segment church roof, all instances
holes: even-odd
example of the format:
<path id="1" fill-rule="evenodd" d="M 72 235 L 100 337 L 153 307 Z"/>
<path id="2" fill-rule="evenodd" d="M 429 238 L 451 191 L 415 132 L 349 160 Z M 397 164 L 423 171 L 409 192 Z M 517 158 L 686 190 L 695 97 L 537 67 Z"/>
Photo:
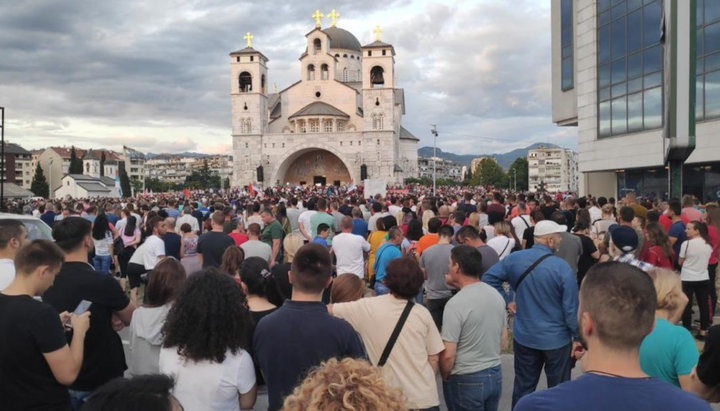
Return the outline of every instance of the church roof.
<path id="1" fill-rule="evenodd" d="M 259 54 L 264 60 L 268 60 L 266 56 L 265 56 L 260 52 L 251 47 L 245 47 L 245 48 L 230 53 L 230 56 L 236 55 L 249 54 Z"/>
<path id="2" fill-rule="evenodd" d="M 292 115 L 287 118 L 290 119 L 297 117 L 306 116 L 332 116 L 346 118 L 346 119 L 350 117 L 349 115 L 334 107 L 326 103 L 320 102 L 315 102 L 306 106 L 298 111 Z"/>
<path id="3" fill-rule="evenodd" d="M 403 139 L 408 140 L 421 141 L 409 131 L 403 127 L 401 126 L 399 139 Z"/>
<path id="4" fill-rule="evenodd" d="M 91 148 L 83 158 L 83 160 L 97 160 L 99 161 L 100 159 L 93 151 Z"/>
<path id="5" fill-rule="evenodd" d="M 330 39 L 330 49 L 343 49 L 352 50 L 360 52 L 361 50 L 361 44 L 353 34 L 346 30 L 336 27 L 330 27 L 322 30 Z"/>
<path id="6" fill-rule="evenodd" d="M 86 191 L 91 192 L 107 193 L 111 191 L 110 189 L 109 189 L 105 186 L 97 182 L 78 182 L 77 184 L 81 187 L 85 189 Z"/>
<path id="7" fill-rule="evenodd" d="M 377 40 L 372 43 L 366 45 L 362 47 L 365 48 L 370 48 L 389 47 L 393 47 L 393 46 L 387 43 L 381 41 L 377 41 Z"/>

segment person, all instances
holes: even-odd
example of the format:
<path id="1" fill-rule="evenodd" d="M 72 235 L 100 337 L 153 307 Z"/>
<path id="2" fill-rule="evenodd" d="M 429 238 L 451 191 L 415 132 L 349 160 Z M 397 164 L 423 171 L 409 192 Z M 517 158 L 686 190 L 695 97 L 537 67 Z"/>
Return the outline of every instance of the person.
<path id="1" fill-rule="evenodd" d="M 285 400 L 282 408 L 286 411 L 325 410 L 374 410 L 401 411 L 405 410 L 402 392 L 396 388 L 392 388 L 385 382 L 381 369 L 373 366 L 366 361 L 361 359 L 345 358 L 341 359 L 331 358 L 318 366 L 303 380 Z"/>
<path id="2" fill-rule="evenodd" d="M 14 260 L 19 249 L 28 242 L 28 238 L 27 231 L 24 225 L 21 221 L 14 219 L 2 219 L 0 222 L 0 291 L 12 283 L 15 276 L 15 267 Z"/>
<path id="3" fill-rule="evenodd" d="M 369 252 L 371 247 L 364 237 L 353 233 L 356 219 L 345 216 L 340 223 L 341 233 L 335 236 L 331 253 L 335 255 L 336 259 L 337 273 L 353 273 L 361 279 L 364 279 L 365 254 Z"/>
<path id="4" fill-rule="evenodd" d="M 327 240 L 330 234 L 330 226 L 324 223 L 320 223 L 317 227 L 315 236 L 312 242 L 320 245 L 326 248 L 329 248 Z"/>
<path id="5" fill-rule="evenodd" d="M 183 407 L 178 400 L 172 393 L 175 383 L 170 376 L 159 374 L 142 375 L 131 378 L 117 378 L 107 383 L 94 392 L 88 399 L 83 407 L 83 411 L 124 411 L 130 409 L 137 411 L 182 411 Z"/>
<path id="6" fill-rule="evenodd" d="M 54 224 L 56 215 L 54 211 L 54 207 L 55 206 L 50 203 L 48 203 L 45 207 L 45 211 L 41 214 L 40 219 L 44 222 L 50 227 Z"/>
<path id="7" fill-rule="evenodd" d="M 458 287 L 459 291 L 448 301 L 443 315 L 442 336 L 445 349 L 440 356 L 440 369 L 443 380 L 443 389 L 445 400 L 450 411 L 478 409 L 492 411 L 497 410 L 502 391 L 501 346 L 505 345 L 507 338 L 505 301 L 497 291 L 487 284 L 480 281 L 482 262 L 482 256 L 476 248 L 464 244 L 452 249 L 448 259 L 447 282 Z"/>
<path id="8" fill-rule="evenodd" d="M 94 390 L 111 379 L 122 376 L 127 367 L 121 339 L 115 330 L 129 325 L 135 306 L 128 298 L 113 277 L 100 275 L 88 264 L 88 255 L 93 246 L 91 234 L 91 223 L 85 219 L 73 216 L 54 223 L 52 234 L 56 243 L 65 253 L 64 262 L 52 286 L 43 293 L 42 300 L 53 307 L 59 312 L 73 312 L 84 299 L 93 303 L 88 307 L 91 314 L 90 325 L 85 341 L 83 366 L 77 378 L 70 386 L 71 404 L 75 410 L 79 409 L 85 398 Z M 73 338 L 70 333 L 67 338 Z"/>
<path id="9" fill-rule="evenodd" d="M 256 257 L 264 258 L 269 263 L 272 254 L 272 250 L 271 246 L 261 241 L 260 240 L 261 232 L 260 225 L 253 223 L 248 226 L 248 231 L 247 231 L 249 240 L 243 243 L 240 247 L 244 251 L 245 258 Z"/>
<path id="10" fill-rule="evenodd" d="M 696 206 L 695 200 L 692 195 L 686 194 L 682 196 L 681 203 L 682 208 L 681 211 L 681 215 L 687 219 L 687 221 L 704 221 L 704 215 Z"/>
<path id="11" fill-rule="evenodd" d="M 271 247 L 271 255 L 269 261 L 270 268 L 272 267 L 277 263 L 282 261 L 283 257 L 282 246 L 282 242 L 285 232 L 280 222 L 274 218 L 272 211 L 268 208 L 266 208 L 261 212 L 261 216 L 264 226 L 260 240 Z M 330 242 L 328 239 L 328 245 Z"/>
<path id="12" fill-rule="evenodd" d="M 580 238 L 568 232 L 561 233 L 562 238 L 555 254 L 565 260 L 571 268 L 577 277 L 578 267 L 578 263 L 583 251 L 582 242 Z M 568 227 L 565 214 L 561 211 L 556 211 L 551 214 L 550 219 L 551 220 L 560 225 Z"/>
<path id="13" fill-rule="evenodd" d="M 439 217 L 433 217 L 427 222 L 428 228 L 428 233 L 422 236 L 418 242 L 417 245 L 416 251 L 418 258 L 422 255 L 423 251 L 438 242 L 438 232 L 441 226 L 443 225 Z"/>
<path id="14" fill-rule="evenodd" d="M 232 220 L 230 223 L 231 231 L 228 235 L 233 239 L 236 246 L 239 246 L 245 242 L 248 241 L 248 237 L 245 233 L 244 227 L 242 222 L 238 220 Z"/>
<path id="15" fill-rule="evenodd" d="M 173 257 L 178 260 L 181 259 L 182 237 L 175 232 L 176 223 L 174 218 L 170 217 L 165 218 L 162 224 L 165 226 L 165 232 L 162 236 L 162 240 L 165 246 L 165 255 Z"/>
<path id="16" fill-rule="evenodd" d="M 291 197 L 287 203 L 286 214 L 288 221 L 290 225 L 291 234 L 300 235 L 299 226 L 299 218 L 301 211 L 297 208 L 298 202 L 298 197 Z"/>
<path id="17" fill-rule="evenodd" d="M 357 334 L 347 322 L 331 316 L 321 300 L 323 291 L 331 282 L 331 259 L 328 251 L 319 245 L 310 243 L 303 246 L 295 256 L 289 275 L 289 280 L 292 285 L 292 297 L 273 313 L 264 317 L 256 326 L 253 338 L 253 349 L 268 386 L 269 410 L 275 411 L 280 409 L 284 397 L 291 393 L 297 383 L 311 368 L 332 357 L 364 357 L 365 353 Z"/>
<path id="18" fill-rule="evenodd" d="M 253 407 L 256 400 L 256 380 L 252 359 L 248 352 L 249 329 L 253 323 L 245 304 L 245 295 L 229 276 L 212 267 L 203 270 L 189 277 L 168 314 L 163 330 L 165 337 L 159 356 L 159 371 L 170 376 L 177 382 L 173 392 L 186 411 L 215 410 L 222 411 Z"/>
<path id="19" fill-rule="evenodd" d="M 267 261 L 259 257 L 250 257 L 241 262 L 240 273 L 241 286 L 247 297 L 248 306 L 254 324 L 258 324 L 261 319 L 275 311 L 277 306 L 268 301 L 268 291 L 275 287 Z"/>
<path id="20" fill-rule="evenodd" d="M 103 212 L 96 216 L 92 225 L 92 237 L 94 245 L 95 254 L 92 259 L 93 266 L 97 272 L 105 274 L 110 274 L 110 268 L 112 260 L 113 250 L 113 235 L 106 216 Z"/>
<path id="21" fill-rule="evenodd" d="M 368 258 L 367 270 L 368 274 L 367 279 L 371 279 L 375 273 L 374 268 L 374 263 L 377 255 L 377 251 L 384 242 L 387 235 L 387 231 L 385 229 L 384 223 L 382 218 L 377 218 L 376 221 L 375 230 L 370 233 L 368 237 L 368 242 L 371 246 Z"/>
<path id="22" fill-rule="evenodd" d="M 531 218 L 528 212 L 527 207 L 525 202 L 520 202 L 514 210 L 516 210 L 516 216 L 512 218 L 510 222 L 514 229 L 515 230 L 516 238 L 521 239 L 523 238 L 523 235 L 526 229 L 530 228 L 532 224 Z"/>
<path id="23" fill-rule="evenodd" d="M 414 301 L 423 284 L 424 277 L 417 260 L 411 257 L 401 257 L 388 263 L 386 276 L 384 280 L 390 293 L 352 302 L 328 305 L 329 312 L 335 316 L 346 320 L 360 335 L 371 363 L 382 367 L 384 377 L 389 386 L 401 388 L 406 398 L 405 408 L 410 409 L 438 409 L 440 404 L 435 376 L 438 367 L 439 355 L 444 349 L 440 335 L 428 310 Z M 388 355 L 385 355 L 387 345 L 403 314 L 407 309 L 406 319 L 397 338 Z"/>
<path id="24" fill-rule="evenodd" d="M 180 261 L 188 275 L 193 273 L 202 269 L 197 249 L 198 240 L 198 236 L 190 224 L 184 223 L 180 228 L 182 234 L 181 241 L 180 255 L 181 257 Z"/>
<path id="25" fill-rule="evenodd" d="M 636 231 L 631 227 L 623 225 L 616 225 L 611 228 L 609 247 L 609 251 L 614 261 L 617 261 L 635 266 L 645 271 L 648 271 L 653 268 L 650 264 L 636 258 L 635 252 L 639 246 L 639 240 Z"/>
<path id="26" fill-rule="evenodd" d="M 220 266 L 218 270 L 231 276 L 238 285 L 241 285 L 240 268 L 245 259 L 244 253 L 242 249 L 238 247 L 228 247 L 223 254 Z"/>
<path id="27" fill-rule="evenodd" d="M 679 261 L 681 244 L 687 239 L 686 230 L 686 224 L 681 215 L 681 205 L 679 201 L 675 200 L 671 200 L 668 204 L 667 215 L 670 219 L 671 223 L 668 233 L 669 241 L 673 249 L 674 260 L 673 261 L 675 270 L 680 272 L 680 263 Z"/>
<path id="28" fill-rule="evenodd" d="M 566 227 L 551 220 L 542 220 L 534 226 L 534 244 L 532 248 L 516 252 L 496 264 L 483 274 L 482 280 L 503 294 L 502 282 L 507 281 L 516 295 L 516 308 L 513 332 L 514 370 L 513 407 L 521 397 L 533 392 L 536 388 L 540 374 L 544 366 L 548 387 L 552 387 L 570 379 L 570 361 L 573 342 L 578 336 L 577 320 L 578 294 L 575 274 L 565 260 L 552 254 L 562 241 L 562 233 L 566 232 Z M 508 309 L 515 310 L 514 304 L 509 304 Z"/>
<path id="29" fill-rule="evenodd" d="M 689 301 L 693 300 L 694 295 L 696 299 L 700 316 L 700 328 L 696 336 L 700 341 L 705 338 L 712 317 L 709 291 L 711 286 L 709 278 L 708 265 L 712 252 L 712 248 L 709 242 L 706 224 L 698 221 L 692 221 L 687 224 L 686 231 L 687 240 L 681 244 L 678 261 L 681 266 L 680 277 L 682 281 L 682 288 Z M 691 331 L 692 321 L 692 304 L 688 304 L 682 317 L 683 326 Z"/>
<path id="30" fill-rule="evenodd" d="M 655 313 L 655 324 L 652 330 L 643 340 L 639 350 L 639 356 L 641 368 L 646 374 L 687 390 L 690 390 L 691 374 L 698 361 L 698 349 L 690 332 L 681 326 L 675 325 L 680 319 L 688 300 L 683 292 L 680 279 L 674 272 L 668 269 L 655 268 L 649 272 L 655 287 L 657 298 L 657 303 Z"/>
<path id="31" fill-rule="evenodd" d="M 53 284 L 63 262 L 64 253 L 58 246 L 47 240 L 35 240 L 19 250 L 15 259 L 16 275 L 11 283 L 0 293 L 0 333 L 3 337 L 3 342 L 0 346 L 0 394 L 2 401 L 0 408 L 10 410 L 40 409 L 45 410 L 67 410 L 71 406 L 67 386 L 74 382 L 78 375 L 83 361 L 85 339 L 89 324 L 90 311 L 77 316 L 64 311 L 59 317 L 57 311 L 47 303 L 38 301 L 33 298 L 40 295 Z M 73 329 L 72 338 L 69 346 L 62 326 L 69 321 Z"/>
<path id="32" fill-rule="evenodd" d="M 181 263 L 176 258 L 167 258 L 158 263 L 155 268 L 145 291 L 145 304 L 137 308 L 133 313 L 129 329 L 129 352 L 128 371 L 130 375 L 155 374 L 159 373 L 158 364 L 160 349 L 163 340 L 162 331 L 167 315 L 186 278 L 186 273 Z"/>
<path id="33" fill-rule="evenodd" d="M 515 249 L 516 243 L 512 231 L 512 226 L 508 223 L 504 221 L 494 223 L 494 235 L 492 239 L 488 240 L 487 245 L 496 251 L 499 260 L 503 259 L 511 253 Z"/>
<path id="34" fill-rule="evenodd" d="M 399 227 L 392 227 L 388 233 L 388 240 L 379 247 L 377 253 L 373 268 L 375 275 L 375 282 L 374 289 L 377 295 L 387 294 L 389 290 L 383 282 L 386 274 L 386 267 L 390 261 L 402 257 L 402 253 L 400 249 L 400 245 L 404 237 L 402 231 Z"/>
<path id="35" fill-rule="evenodd" d="M 368 223 L 364 220 L 362 212 L 358 207 L 352 208 L 352 219 L 353 227 L 351 233 L 360 236 L 364 239 L 368 234 Z M 341 224 L 341 230 L 342 228 L 342 222 Z"/>
<path id="36" fill-rule="evenodd" d="M 442 330 L 443 312 L 446 304 L 452 295 L 452 289 L 447 285 L 445 277 L 448 271 L 448 266 L 447 262 L 450 257 L 450 253 L 454 246 L 451 243 L 454 233 L 452 226 L 444 225 L 440 227 L 438 234 L 438 243 L 428 248 L 420 258 L 420 265 L 426 279 L 425 290 L 427 299 L 426 305 L 438 330 Z"/>
<path id="37" fill-rule="evenodd" d="M 312 226 L 311 219 L 317 212 L 315 209 L 317 199 L 312 198 L 303 204 L 306 208 L 298 217 L 298 228 L 300 232 L 303 237 L 305 242 L 309 242 L 313 240 L 312 231 Z"/>
<path id="38" fill-rule="evenodd" d="M 480 274 L 481 276 L 491 267 L 499 261 L 499 258 L 497 252 L 486 244 L 483 238 L 482 232 L 478 232 L 478 230 L 471 226 L 465 226 L 457 232 L 455 239 L 458 245 L 469 245 L 476 248 L 480 252 L 482 257 Z"/>
<path id="39" fill-rule="evenodd" d="M 573 230 L 575 235 L 581 240 L 582 248 L 582 253 L 578 261 L 578 270 L 577 275 L 578 287 L 579 287 L 585 275 L 591 266 L 595 264 L 600 256 L 600 253 L 590 235 L 590 228 L 587 220 L 578 218 Z"/>
<path id="40" fill-rule="evenodd" d="M 592 227 L 591 234 L 596 238 L 602 233 L 608 232 L 611 226 L 616 225 L 617 223 L 613 215 L 613 206 L 608 203 L 601 206 L 601 218 L 592 220 Z"/>
<path id="41" fill-rule="evenodd" d="M 688 410 L 710 410 L 710 406 L 699 398 L 665 382 L 648 376 L 642 370 L 638 356 L 639 348 L 643 340 L 652 330 L 656 305 L 656 293 L 650 276 L 636 267 L 618 262 L 596 264 L 588 272 L 580 289 L 580 305 L 578 316 L 582 338 L 587 349 L 582 357 L 582 367 L 584 374 L 576 379 L 546 390 L 533 393 L 520 399 L 513 411 L 614 410 L 612 409 L 681 411 Z M 577 351 L 578 358 L 582 351 Z"/>
<path id="42" fill-rule="evenodd" d="M 365 286 L 362 278 L 353 273 L 343 273 L 333 279 L 331 291 L 331 303 L 339 303 L 356 301 L 363 297 L 365 292 Z"/>
<path id="43" fill-rule="evenodd" d="M 200 228 L 197 219 L 192 215 L 194 210 L 192 206 L 188 205 L 183 208 L 181 217 L 177 219 L 176 223 L 176 227 L 178 227 L 178 234 L 182 235 L 183 233 L 181 229 L 183 224 L 189 224 L 191 231 L 198 235 L 200 231 Z"/>
<path id="44" fill-rule="evenodd" d="M 541 221 L 545 219 L 543 214 L 538 210 L 533 210 L 530 214 L 531 221 L 532 223 L 530 227 L 525 229 L 523 233 L 522 240 L 522 249 L 526 249 L 531 248 L 534 244 L 534 225 Z"/>
<path id="45" fill-rule="evenodd" d="M 223 225 L 225 217 L 222 211 L 215 211 L 210 217 L 212 228 L 210 231 L 206 232 L 199 237 L 197 247 L 199 258 L 203 268 L 220 266 L 222 256 L 226 248 L 234 246 L 234 242 L 232 238 L 223 232 Z"/>
<path id="46" fill-rule="evenodd" d="M 129 214 L 128 210 L 123 210 L 120 214 L 125 216 L 125 224 L 123 228 L 117 230 L 123 244 L 123 248 L 118 250 L 117 260 L 121 275 L 120 283 L 123 290 L 124 290 L 126 285 L 129 261 L 135 252 L 142 239 L 142 235 L 140 230 L 137 226 L 135 217 Z"/>
<path id="47" fill-rule="evenodd" d="M 656 267 L 672 269 L 673 267 L 673 252 L 668 237 L 663 228 L 659 223 L 648 223 L 646 227 L 647 235 L 649 246 L 648 252 L 644 261 Z"/>
<path id="48" fill-rule="evenodd" d="M 133 303 L 137 304 L 137 293 L 141 283 L 141 279 L 143 274 L 149 275 L 157 263 L 165 257 L 165 245 L 161 238 L 165 233 L 166 226 L 163 223 L 163 217 L 156 216 L 149 219 L 146 225 L 151 234 L 145 240 L 136 250 L 131 257 L 128 263 L 128 275 L 130 287 L 130 298 Z"/>
<path id="49" fill-rule="evenodd" d="M 706 205 L 706 221 L 708 229 L 708 235 L 711 241 L 711 245 L 713 246 L 713 252 L 710 259 L 708 269 L 711 287 L 710 288 L 711 313 L 715 314 L 717 302 L 716 274 L 718 265 L 720 262 L 718 250 L 720 243 L 720 206 L 716 203 L 710 203 Z"/>
<path id="50" fill-rule="evenodd" d="M 700 397 L 711 402 L 720 402 L 720 353 L 718 349 L 720 346 L 720 325 L 715 325 L 709 329 L 705 342 L 702 354 L 701 354 L 697 365 L 691 374 L 691 380 L 690 391 L 696 394 Z"/>

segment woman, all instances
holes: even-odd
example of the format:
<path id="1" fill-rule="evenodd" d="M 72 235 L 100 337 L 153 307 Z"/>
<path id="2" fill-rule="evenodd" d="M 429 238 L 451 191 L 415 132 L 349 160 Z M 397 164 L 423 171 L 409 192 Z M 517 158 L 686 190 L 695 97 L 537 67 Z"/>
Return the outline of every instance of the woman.
<path id="1" fill-rule="evenodd" d="M 269 289 L 275 287 L 268 263 L 263 258 L 257 257 L 250 257 L 241 262 L 240 273 L 241 285 L 246 295 L 249 309 L 255 324 L 257 324 L 262 318 L 276 310 L 277 306 L 269 302 L 267 297 Z"/>
<path id="2" fill-rule="evenodd" d="M 245 258 L 245 252 L 239 247 L 228 247 L 224 252 L 221 259 L 221 264 L 219 268 L 219 271 L 230 275 L 238 285 L 241 285 L 240 268 Z"/>
<path id="3" fill-rule="evenodd" d="M 374 272 L 373 267 L 376 257 L 376 253 L 379 248 L 385 241 L 387 234 L 384 222 L 382 218 L 378 218 L 376 222 L 377 231 L 371 232 L 368 238 L 368 242 L 371 247 L 369 254 L 367 269 L 368 274 L 367 279 L 373 278 Z"/>
<path id="4" fill-rule="evenodd" d="M 289 220 L 287 216 L 287 211 L 286 207 L 284 203 L 280 203 L 277 207 L 276 212 L 276 219 L 281 225 L 285 234 L 285 235 L 289 235 L 292 231 L 291 225 Z"/>
<path id="5" fill-rule="evenodd" d="M 162 331 L 167 315 L 174 300 L 186 278 L 186 273 L 181 263 L 173 257 L 169 257 L 156 265 L 145 292 L 145 304 L 137 308 L 133 313 L 130 327 L 130 337 L 128 371 L 133 376 L 158 373 L 158 363 L 161 345 L 163 340 Z"/>
<path id="6" fill-rule="evenodd" d="M 363 280 L 353 273 L 345 273 L 337 276 L 333 281 L 331 291 L 331 302 L 334 303 L 350 302 L 358 300 L 364 296 L 365 286 Z"/>
<path id="7" fill-rule="evenodd" d="M 237 410 L 254 407 L 256 398 L 255 372 L 251 356 L 247 352 L 249 345 L 249 332 L 252 320 L 245 304 L 245 295 L 230 277 L 213 268 L 209 268 L 190 276 L 169 312 L 163 331 L 165 337 L 159 358 L 159 371 L 174 378 L 176 383 L 173 393 L 186 411 L 223 410 Z"/>
<path id="8" fill-rule="evenodd" d="M 590 228 L 588 220 L 584 218 L 577 218 L 573 233 L 580 238 L 582 245 L 582 253 L 578 261 L 578 270 L 577 275 L 578 287 L 580 286 L 584 277 L 587 272 L 597 261 L 600 256 L 600 252 L 597 249 L 593 241 L 589 236 Z"/>
<path id="9" fill-rule="evenodd" d="M 124 291 L 126 283 L 128 263 L 140 242 L 142 237 L 139 227 L 137 225 L 137 218 L 131 214 L 129 210 L 123 209 L 121 213 L 126 222 L 123 230 L 120 235 L 124 247 L 118 255 L 118 263 L 121 274 L 121 286 Z"/>
<path id="10" fill-rule="evenodd" d="M 698 361 L 698 350 L 691 334 L 685 328 L 675 325 L 682 315 L 688 301 L 682 290 L 681 281 L 675 273 L 668 269 L 655 268 L 648 273 L 653 279 L 657 296 L 656 317 L 654 329 L 644 339 L 639 349 L 640 365 L 646 374 L 687 390 L 691 381 L 691 373 Z"/>
<path id="11" fill-rule="evenodd" d="M 692 221 L 687 224 L 685 232 L 688 239 L 681 244 L 679 256 L 679 262 L 681 270 L 682 289 L 690 302 L 695 295 L 697 301 L 700 317 L 700 330 L 696 336 L 697 340 L 704 340 L 712 316 L 710 312 L 710 283 L 708 269 L 708 265 L 712 252 L 712 248 L 709 241 L 706 224 L 698 221 Z M 691 304 L 688 304 L 682 317 L 683 326 L 689 330 L 691 329 L 692 313 Z"/>
<path id="12" fill-rule="evenodd" d="M 423 306 L 413 302 L 424 282 L 424 277 L 417 261 L 411 257 L 403 257 L 389 261 L 384 282 L 391 293 L 347 303 L 333 304 L 328 307 L 331 315 L 347 320 L 360 335 L 372 364 L 378 364 L 382 353 L 402 313 L 407 307 L 411 307 L 409 314 L 383 369 L 383 374 L 387 383 L 392 386 L 401 388 L 406 396 L 406 409 L 422 409 L 440 406 L 435 375 L 439 359 L 438 355 L 444 348 L 440 335 L 428 310 Z M 391 353 L 403 353 L 398 356 Z"/>
<path id="13" fill-rule="evenodd" d="M 191 274 L 202 269 L 202 266 L 197 248 L 198 242 L 198 235 L 192 230 L 192 226 L 188 223 L 183 223 L 180 228 L 182 234 L 180 252 L 181 262 L 187 274 Z"/>
<path id="14" fill-rule="evenodd" d="M 100 212 L 96 217 L 92 227 L 92 237 L 95 249 L 95 255 L 92 259 L 93 265 L 96 271 L 105 274 L 110 274 L 110 265 L 112 260 L 113 236 L 109 223 L 105 214 Z"/>
<path id="15" fill-rule="evenodd" d="M 602 218 L 593 222 L 592 225 L 591 236 L 595 237 L 604 232 L 608 232 L 610 226 L 617 224 L 613 213 L 614 209 L 613 205 L 607 203 L 601 207 Z"/>
<path id="16" fill-rule="evenodd" d="M 419 240 L 423 235 L 422 226 L 422 222 L 418 218 L 414 218 L 407 224 L 407 233 L 401 247 L 404 255 L 416 256 L 417 244 Z"/>
<path id="17" fill-rule="evenodd" d="M 534 244 L 534 228 L 536 224 L 540 221 L 544 220 L 544 216 L 542 212 L 538 210 L 530 212 L 531 223 L 530 227 L 526 228 L 523 234 L 522 243 L 522 248 L 525 249 L 532 248 Z"/>
<path id="18" fill-rule="evenodd" d="M 710 286 L 711 308 L 711 312 L 714 315 L 717 302 L 716 273 L 719 260 L 718 257 L 718 245 L 720 241 L 718 237 L 720 233 L 720 206 L 716 203 L 710 203 L 706 205 L 706 219 L 708 227 L 709 238 L 713 247 L 713 252 L 710 259 L 708 268 L 711 287 Z"/>
<path id="19" fill-rule="evenodd" d="M 673 251 L 670 245 L 669 239 L 663 227 L 658 223 L 650 223 L 646 225 L 647 235 L 649 247 L 648 252 L 644 260 L 656 267 L 662 268 L 673 269 Z"/>
<path id="20" fill-rule="evenodd" d="M 513 229 L 511 225 L 508 222 L 502 221 L 501 222 L 497 222 L 493 225 L 494 231 L 494 236 L 488 240 L 487 245 L 494 249 L 498 254 L 499 260 L 501 260 L 508 256 L 513 250 L 515 248 L 516 242 L 514 238 Z"/>

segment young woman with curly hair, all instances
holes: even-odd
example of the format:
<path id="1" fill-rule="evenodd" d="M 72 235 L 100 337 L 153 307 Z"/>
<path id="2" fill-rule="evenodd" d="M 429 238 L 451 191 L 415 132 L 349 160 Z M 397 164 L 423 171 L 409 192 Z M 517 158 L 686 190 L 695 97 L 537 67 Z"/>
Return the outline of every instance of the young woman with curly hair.
<path id="1" fill-rule="evenodd" d="M 288 411 L 323 410 L 350 410 L 361 411 L 390 410 L 406 410 L 402 395 L 399 389 L 389 387 L 385 382 L 380 368 L 374 367 L 364 360 L 348 358 L 340 360 L 334 358 L 325 362 L 311 372 L 301 385 L 295 388 L 294 392 L 285 399 L 283 410 Z"/>
<path id="2" fill-rule="evenodd" d="M 195 274 L 188 279 L 170 311 L 163 331 L 165 338 L 158 363 L 160 372 L 171 376 L 177 381 L 173 393 L 186 410 L 236 410 L 253 407 L 256 399 L 256 380 L 252 357 L 248 354 L 249 334 L 252 321 L 246 305 L 245 295 L 229 276 L 211 267 Z"/>

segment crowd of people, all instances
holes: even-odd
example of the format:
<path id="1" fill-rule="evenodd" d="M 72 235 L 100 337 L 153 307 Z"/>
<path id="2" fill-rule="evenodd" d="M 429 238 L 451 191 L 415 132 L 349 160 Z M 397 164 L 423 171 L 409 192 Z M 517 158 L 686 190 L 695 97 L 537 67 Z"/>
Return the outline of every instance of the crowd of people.
<path id="1" fill-rule="evenodd" d="M 514 355 L 513 410 L 635 409 L 702 410 L 720 398 L 720 325 L 712 326 L 717 303 L 716 280 L 720 208 L 716 203 L 701 204 L 694 198 L 649 201 L 630 193 L 619 199 L 559 193 L 555 195 L 447 187 L 433 194 L 425 187 L 412 187 L 367 197 L 355 188 L 301 190 L 278 187 L 250 195 L 244 191 L 175 193 L 120 199 L 69 199 L 18 204 L 18 213 L 35 215 L 51 227 L 54 241 L 32 240 L 20 219 L 0 219 L 0 334 L 6 337 L 0 349 L 0 409 L 96 410 L 228 410 L 253 408 L 259 392 L 267 392 L 270 410 L 330 409 L 365 410 L 388 409 L 437 410 L 443 402 L 450 410 L 498 410 L 503 389 L 500 352 L 511 348 Z M 118 331 L 128 327 L 127 358 Z M 584 374 L 571 382 L 571 370 L 578 361 Z M 543 369 L 549 389 L 535 392 Z M 702 354 L 695 341 L 705 342 Z"/>

